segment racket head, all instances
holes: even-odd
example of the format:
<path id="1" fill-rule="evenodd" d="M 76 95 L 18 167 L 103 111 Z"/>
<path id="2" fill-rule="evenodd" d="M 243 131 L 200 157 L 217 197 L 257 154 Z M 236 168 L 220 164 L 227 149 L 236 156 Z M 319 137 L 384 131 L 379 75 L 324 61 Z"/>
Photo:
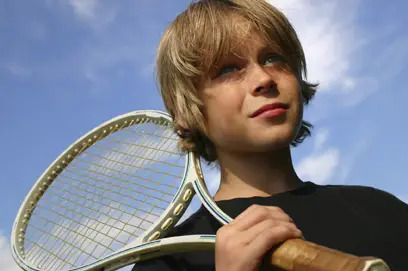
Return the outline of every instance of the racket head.
<path id="1" fill-rule="evenodd" d="M 167 113 L 152 110 L 148 111 L 136 111 L 119 116 L 102 124 L 81 137 L 64 151 L 45 171 L 36 182 L 22 203 L 14 223 L 11 235 L 11 246 L 13 257 L 22 268 L 28 270 L 92 270 L 93 266 L 100 266 L 100 262 L 113 262 L 129 251 L 129 242 L 134 247 L 147 241 L 152 241 L 163 236 L 181 218 L 193 195 L 193 182 L 197 177 L 193 168 L 193 154 L 183 155 L 177 151 L 177 137 L 172 130 L 172 120 Z M 120 192 L 114 191 L 114 179 L 124 179 L 106 173 L 117 169 L 114 163 L 104 161 L 102 177 L 98 176 L 97 181 L 105 184 L 94 191 L 92 186 L 99 186 L 96 182 L 87 184 L 87 177 L 94 177 L 99 174 L 93 164 L 81 169 L 85 176 L 73 178 L 69 173 L 74 163 L 81 162 L 73 167 L 80 168 L 84 159 L 99 160 L 89 153 L 102 143 L 114 137 L 119 140 L 118 132 L 136 133 L 133 145 L 149 146 L 141 150 L 133 147 L 112 144 L 115 149 L 122 149 L 122 153 L 116 153 L 111 149 L 105 152 L 105 159 L 113 161 L 130 150 L 138 157 L 132 161 L 126 160 L 129 168 L 137 168 L 138 174 L 145 173 L 142 184 L 138 183 L 138 188 L 118 184 Z M 143 206 L 129 206 L 133 203 L 128 201 L 132 193 L 139 194 L 132 199 Z M 124 217 L 119 214 L 122 210 L 125 205 L 127 222 L 122 224 Z M 83 193 L 81 197 L 73 193 L 82 186 Z M 64 179 L 64 188 L 58 187 L 64 174 L 68 174 Z M 104 248 L 100 248 L 103 239 L 108 239 L 111 244 L 103 244 Z M 114 239 L 112 235 L 120 236 L 127 235 L 123 240 Z M 157 182 L 149 188 L 151 178 Z M 114 216 L 119 216 L 112 222 L 106 222 Z M 164 150 L 161 146 L 166 144 L 170 144 Z M 141 155 L 145 164 L 141 166 Z M 149 202 L 153 196 L 156 202 Z M 142 212 L 145 207 L 151 210 Z M 150 175 L 146 171 L 154 171 Z M 113 201 L 105 203 L 106 199 Z M 161 158 L 155 160 L 156 155 Z M 84 212 L 88 214 L 81 217 Z M 133 212 L 128 209 L 134 208 Z M 144 192 L 140 192 L 141 187 Z"/>

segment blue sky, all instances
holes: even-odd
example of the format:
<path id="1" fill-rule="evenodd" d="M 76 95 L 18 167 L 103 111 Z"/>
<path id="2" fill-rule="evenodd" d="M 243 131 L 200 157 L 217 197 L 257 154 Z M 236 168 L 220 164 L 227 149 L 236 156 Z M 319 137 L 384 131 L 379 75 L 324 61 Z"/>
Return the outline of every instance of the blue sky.
<path id="1" fill-rule="evenodd" d="M 164 109 L 154 79 L 154 60 L 156 47 L 165 28 L 172 19 L 187 6 L 190 1 L 184 0 L 172 1 L 144 0 L 132 1 L 66 0 L 12 1 L 0 0 L 0 150 L 0 202 L 2 218 L 0 222 L 0 265 L 7 270 L 18 270 L 11 260 L 8 245 L 12 224 L 19 206 L 32 185 L 49 164 L 73 141 L 96 125 L 117 115 L 138 109 Z M 408 159 L 408 146 L 406 142 L 408 109 L 405 105 L 408 98 L 406 79 L 408 58 L 407 1 L 347 0 L 272 0 L 291 20 L 303 43 L 309 67 L 309 80 L 320 82 L 321 86 L 313 102 L 306 110 L 305 118 L 315 124 L 314 135 L 293 151 L 296 170 L 303 179 L 323 184 L 356 184 L 372 186 L 389 191 L 408 203 L 408 187 L 404 170 Z M 208 178 L 212 191 L 216 186 L 217 173 L 209 173 Z"/>

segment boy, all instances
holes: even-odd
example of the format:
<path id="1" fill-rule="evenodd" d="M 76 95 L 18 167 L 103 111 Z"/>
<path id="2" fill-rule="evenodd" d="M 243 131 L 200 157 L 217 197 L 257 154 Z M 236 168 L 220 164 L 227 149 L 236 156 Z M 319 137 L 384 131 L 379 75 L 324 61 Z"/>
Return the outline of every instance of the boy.
<path id="1" fill-rule="evenodd" d="M 408 206 L 390 194 L 372 188 L 353 186 L 321 186 L 300 180 L 294 171 L 289 147 L 301 143 L 310 133 L 311 124 L 303 120 L 303 108 L 314 96 L 317 85 L 306 82 L 306 63 L 301 45 L 293 28 L 284 15 L 264 0 L 202 0 L 190 5 L 170 26 L 160 42 L 157 59 L 157 72 L 159 84 L 166 108 L 173 118 L 175 130 L 180 137 L 180 149 L 193 151 L 209 162 L 215 162 L 219 165 L 221 176 L 220 186 L 214 197 L 220 207 L 234 219 L 231 224 L 222 227 L 203 207 L 174 230 L 173 235 L 199 234 L 217 234 L 215 252 L 188 253 L 164 257 L 135 265 L 135 270 L 258 270 L 265 253 L 278 244 L 290 238 L 297 238 L 303 235 L 306 240 L 359 256 L 374 256 L 384 259 L 393 270 L 408 270 L 408 264 L 403 262 L 403 255 L 408 253 Z"/>

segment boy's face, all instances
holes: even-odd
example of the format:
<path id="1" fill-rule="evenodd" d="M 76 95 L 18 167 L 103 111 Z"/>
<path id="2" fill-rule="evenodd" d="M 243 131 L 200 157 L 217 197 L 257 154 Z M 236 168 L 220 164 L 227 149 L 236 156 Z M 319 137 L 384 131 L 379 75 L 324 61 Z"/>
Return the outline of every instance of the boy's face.
<path id="1" fill-rule="evenodd" d="M 272 49 L 268 48 L 257 33 L 252 31 L 244 41 L 238 41 L 240 45 L 235 53 L 232 53 L 214 67 L 209 74 L 209 79 L 204 80 L 199 87 L 199 95 L 204 104 L 204 114 L 206 121 L 207 135 L 215 145 L 218 154 L 225 151 L 230 152 L 265 152 L 288 146 L 295 137 L 300 127 L 303 111 L 303 106 L 301 93 L 297 78 L 292 72 L 286 69 L 281 57 L 275 53 Z M 267 105 L 271 105 L 270 109 L 263 112 L 262 108 Z M 278 104 L 278 108 L 271 109 Z M 262 110 L 263 114 L 257 114 Z"/>

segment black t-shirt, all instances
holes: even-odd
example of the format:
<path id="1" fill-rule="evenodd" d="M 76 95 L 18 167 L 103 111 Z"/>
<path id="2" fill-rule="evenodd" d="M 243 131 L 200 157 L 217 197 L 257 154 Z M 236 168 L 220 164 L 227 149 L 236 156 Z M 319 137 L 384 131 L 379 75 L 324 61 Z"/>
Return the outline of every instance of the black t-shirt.
<path id="1" fill-rule="evenodd" d="M 368 187 L 360 186 L 318 185 L 310 182 L 306 182 L 296 189 L 267 197 L 240 198 L 216 202 L 218 206 L 231 217 L 235 217 L 253 204 L 273 206 L 279 206 L 293 219 L 295 224 L 303 233 L 306 240 L 335 249 L 360 256 L 372 256 L 381 258 L 386 261 L 392 271 L 408 271 L 408 205 L 392 195 L 383 191 Z M 150 260 L 136 264 L 132 271 L 173 270 L 214 270 L 214 251 L 202 252 L 181 253 Z M 202 206 L 199 210 L 184 222 L 175 228 L 171 235 L 208 234 L 215 234 L 220 227 L 220 223 Z"/>

